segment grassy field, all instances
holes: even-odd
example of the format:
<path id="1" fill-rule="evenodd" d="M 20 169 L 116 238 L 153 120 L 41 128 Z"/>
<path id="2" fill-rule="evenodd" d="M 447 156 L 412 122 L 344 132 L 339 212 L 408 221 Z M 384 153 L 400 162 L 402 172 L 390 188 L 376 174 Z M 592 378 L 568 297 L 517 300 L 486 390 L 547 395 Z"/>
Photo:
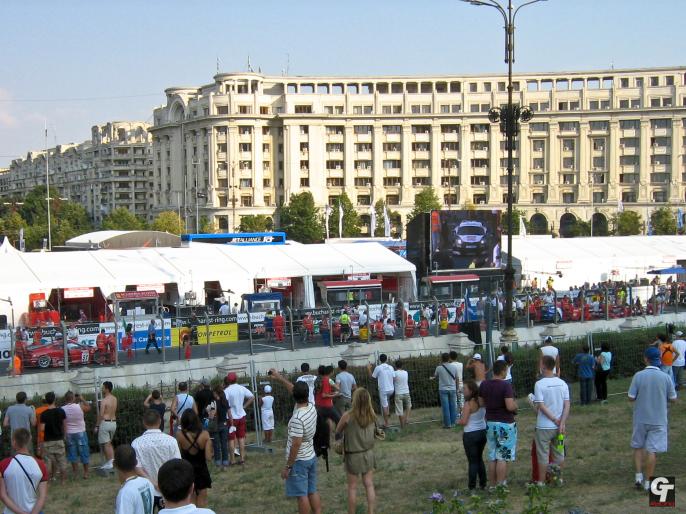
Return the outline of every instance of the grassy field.
<path id="1" fill-rule="evenodd" d="M 629 443 L 631 432 L 631 408 L 624 394 L 615 394 L 607 405 L 573 406 L 566 439 L 568 454 L 563 487 L 551 488 L 552 502 L 551 512 L 586 512 L 596 514 L 630 514 L 650 511 L 647 496 L 633 489 L 633 464 Z M 427 513 L 431 511 L 430 495 L 435 492 L 451 495 L 453 491 L 466 489 L 466 463 L 460 434 L 442 429 L 439 422 L 431 421 L 439 416 L 438 409 L 424 409 L 413 416 L 418 422 L 401 433 L 390 432 L 385 442 L 377 444 L 378 466 L 375 480 L 378 498 L 378 513 Z M 283 484 L 278 475 L 284 459 L 283 442 L 274 443 L 274 454 L 249 453 L 247 463 L 242 469 L 232 468 L 226 473 L 214 473 L 209 507 L 220 513 L 281 513 L 296 512 L 295 503 L 285 498 Z M 46 514 L 99 514 L 113 511 L 118 485 L 116 480 L 93 476 L 90 480 L 74 479 L 64 488 L 51 484 Z M 518 456 L 510 475 L 509 512 L 521 512 L 527 502 L 525 485 L 530 475 L 530 444 L 533 436 L 534 416 L 531 410 L 522 408 L 518 418 L 519 433 Z M 686 424 L 686 408 L 678 402 L 670 413 L 670 452 L 659 457 L 657 474 L 677 477 L 677 485 L 684 484 L 686 444 L 683 428 Z M 346 512 L 345 477 L 339 456 L 333 454 L 329 474 L 320 463 L 320 489 L 326 514 Z M 622 393 L 628 389 L 628 379 L 609 382 L 610 393 Z M 683 495 L 677 487 L 677 508 L 685 513 Z M 364 493 L 360 490 L 358 513 L 363 513 Z M 276 434 L 283 436 L 283 428 Z"/>

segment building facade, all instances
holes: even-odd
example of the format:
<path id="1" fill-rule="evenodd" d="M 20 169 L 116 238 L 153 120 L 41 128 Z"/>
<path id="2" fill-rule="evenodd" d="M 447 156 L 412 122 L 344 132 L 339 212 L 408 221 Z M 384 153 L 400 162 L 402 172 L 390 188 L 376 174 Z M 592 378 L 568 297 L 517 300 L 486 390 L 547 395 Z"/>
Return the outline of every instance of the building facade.
<path id="1" fill-rule="evenodd" d="M 56 189 L 61 197 L 82 204 L 95 223 L 99 224 L 104 216 L 116 208 L 123 207 L 147 220 L 151 219 L 152 189 L 151 145 L 148 124 L 139 122 L 113 122 L 91 127 L 91 140 L 78 144 L 67 144 L 48 149 L 47 166 L 45 150 L 28 152 L 25 158 L 13 160 L 5 176 L 6 185 L 0 188 L 0 196 L 23 196 L 37 186 L 46 184 L 46 172 L 49 173 L 50 187 Z"/>
<path id="2" fill-rule="evenodd" d="M 361 214 L 367 214 L 371 203 L 381 200 L 400 213 L 404 224 L 419 189 L 432 185 L 447 208 L 505 208 L 507 181 L 507 154 L 504 134 L 486 118 L 489 108 L 507 103 L 506 76 L 341 78 L 337 77 L 270 77 L 252 73 L 221 73 L 210 84 L 197 87 L 173 87 L 166 90 L 167 104 L 155 110 L 152 128 L 153 198 L 155 210 L 179 209 L 191 230 L 197 215 L 213 221 L 219 230 L 236 229 L 242 215 L 270 214 L 293 193 L 310 191 L 321 208 L 345 191 Z M 532 107 L 535 117 L 522 126 L 515 150 L 514 194 L 517 208 L 524 212 L 533 232 L 565 231 L 574 219 L 605 221 L 621 207 L 638 211 L 644 218 L 655 205 L 682 204 L 686 199 L 686 67 L 515 75 L 514 81 L 515 102 Z"/>

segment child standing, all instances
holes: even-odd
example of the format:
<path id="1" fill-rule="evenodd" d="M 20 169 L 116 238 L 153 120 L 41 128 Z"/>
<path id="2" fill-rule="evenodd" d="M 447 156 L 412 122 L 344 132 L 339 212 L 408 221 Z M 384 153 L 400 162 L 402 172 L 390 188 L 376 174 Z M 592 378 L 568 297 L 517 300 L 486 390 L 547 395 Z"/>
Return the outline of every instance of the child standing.
<path id="1" fill-rule="evenodd" d="M 261 412 L 262 426 L 266 443 L 271 443 L 274 427 L 274 415 L 273 408 L 274 398 L 271 394 L 273 388 L 269 385 L 264 386 L 264 395 L 259 398 L 259 404 L 261 407 Z"/>

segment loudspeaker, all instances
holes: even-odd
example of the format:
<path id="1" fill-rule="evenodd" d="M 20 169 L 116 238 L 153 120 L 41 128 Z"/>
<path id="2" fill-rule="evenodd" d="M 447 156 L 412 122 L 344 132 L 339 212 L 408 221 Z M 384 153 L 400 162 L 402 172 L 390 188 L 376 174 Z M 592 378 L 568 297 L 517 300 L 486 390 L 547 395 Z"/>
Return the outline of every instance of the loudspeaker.
<path id="1" fill-rule="evenodd" d="M 0 315 L 0 330 L 6 330 L 7 328 L 7 316 L 5 315 Z"/>

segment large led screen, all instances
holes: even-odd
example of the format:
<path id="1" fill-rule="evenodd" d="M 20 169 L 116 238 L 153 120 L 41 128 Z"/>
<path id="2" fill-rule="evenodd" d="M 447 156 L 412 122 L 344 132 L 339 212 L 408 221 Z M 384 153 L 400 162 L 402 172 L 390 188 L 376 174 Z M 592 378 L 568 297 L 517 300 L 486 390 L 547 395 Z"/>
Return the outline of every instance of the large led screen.
<path id="1" fill-rule="evenodd" d="M 431 240 L 431 253 L 432 269 L 437 270 L 487 268 L 499 268 L 501 264 L 501 236 L 502 232 L 500 211 L 472 210 L 453 210 L 449 211 L 432 211 L 430 228 Z"/>

